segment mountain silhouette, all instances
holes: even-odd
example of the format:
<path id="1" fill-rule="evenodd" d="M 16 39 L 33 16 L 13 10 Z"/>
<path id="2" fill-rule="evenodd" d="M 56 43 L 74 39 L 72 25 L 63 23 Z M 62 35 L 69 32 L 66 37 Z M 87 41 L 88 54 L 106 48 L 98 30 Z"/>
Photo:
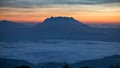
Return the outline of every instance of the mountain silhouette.
<path id="1" fill-rule="evenodd" d="M 21 28 L 25 27 L 25 25 L 18 23 L 13 22 L 5 20 L 1 20 L 3 21 L 0 21 L 0 27 L 13 28 Z"/>
<path id="2" fill-rule="evenodd" d="M 66 62 L 46 62 L 35 64 L 29 62 L 24 60 L 14 59 L 0 58 L 0 64 L 1 68 L 15 68 L 17 66 L 27 65 L 28 66 L 31 68 L 63 68 L 63 64 L 64 65 L 68 64 L 70 67 L 71 68 L 71 67 L 74 68 L 81 68 L 79 67 L 84 68 L 86 67 L 84 66 L 87 66 L 91 68 L 110 68 L 111 65 L 115 67 L 116 68 L 117 65 L 120 66 L 120 62 L 119 58 L 120 60 L 120 55 L 112 55 L 114 56 L 109 56 L 99 59 L 86 60 L 77 62 L 75 63 L 70 63 L 70 64 Z M 41 61 L 40 59 L 39 61 Z"/>
<path id="3" fill-rule="evenodd" d="M 1 20 L 3 21 L 0 21 L 0 41 L 4 41 L 8 40 L 9 41 L 17 39 L 15 40 L 17 40 L 21 37 L 23 36 L 24 37 L 23 35 L 25 31 L 24 31 L 28 26 L 18 23 L 5 20 Z"/>
<path id="4" fill-rule="evenodd" d="M 57 31 L 58 32 L 59 31 L 64 32 L 68 31 L 67 32 L 72 31 L 76 32 L 74 31 L 83 31 L 87 29 L 91 29 L 90 28 L 89 26 L 78 21 L 71 17 L 51 17 L 46 19 L 41 23 L 40 23 L 36 26 L 34 27 L 40 30 L 47 31 L 45 30 L 50 31 Z"/>
<path id="5" fill-rule="evenodd" d="M 120 32 L 120 28 L 94 28 L 80 22 L 71 17 L 63 17 L 59 16 L 61 17 L 51 17 L 46 19 L 42 22 L 32 27 L 29 27 L 22 24 L 13 22 L 7 21 L 6 20 L 0 21 L 0 41 L 7 41 L 5 40 L 9 41 L 24 40 L 34 41 L 44 39 L 66 39 L 71 40 L 69 39 L 73 40 L 75 39 L 76 40 L 87 40 L 104 41 L 118 41 L 116 42 L 120 41 L 120 36 L 119 38 Z"/>
<path id="6" fill-rule="evenodd" d="M 28 62 L 24 60 L 11 59 L 1 58 L 0 59 L 0 68 L 15 68 L 16 66 L 20 66 L 25 65 L 30 66 L 32 68 L 37 68 L 37 66 L 35 66 L 35 64 Z"/>
<path id="7" fill-rule="evenodd" d="M 36 26 L 41 27 L 41 25 L 45 27 L 49 27 L 47 26 L 54 27 L 63 27 L 76 28 L 91 28 L 89 26 L 78 21 L 71 17 L 52 17 L 45 19 L 43 22 L 38 24 L 38 25 Z"/>
<path id="8" fill-rule="evenodd" d="M 39 38 L 44 38 L 59 39 L 67 39 L 72 38 L 70 39 L 75 39 L 81 36 L 81 38 L 83 34 L 84 35 L 88 34 L 88 30 L 89 32 L 92 28 L 89 26 L 78 21 L 71 17 L 63 17 L 59 16 L 61 17 L 51 17 L 46 19 L 41 23 L 40 23 L 32 28 L 34 32 L 34 34 L 38 34 L 35 36 L 40 36 L 38 35 L 43 36 Z"/>
<path id="9" fill-rule="evenodd" d="M 0 21 L 0 31 L 11 31 L 16 30 L 21 28 L 25 28 L 26 26 L 22 24 L 9 21 L 5 20 L 1 20 L 3 21 Z"/>
<path id="10" fill-rule="evenodd" d="M 120 55 L 112 55 L 114 56 L 109 56 L 99 59 L 90 60 L 82 61 L 78 62 L 73 64 L 73 67 L 76 68 L 84 66 L 86 66 L 86 65 L 91 67 L 98 68 L 110 68 L 110 65 L 116 66 L 119 65 L 120 67 L 120 62 L 119 58 L 120 60 Z"/>

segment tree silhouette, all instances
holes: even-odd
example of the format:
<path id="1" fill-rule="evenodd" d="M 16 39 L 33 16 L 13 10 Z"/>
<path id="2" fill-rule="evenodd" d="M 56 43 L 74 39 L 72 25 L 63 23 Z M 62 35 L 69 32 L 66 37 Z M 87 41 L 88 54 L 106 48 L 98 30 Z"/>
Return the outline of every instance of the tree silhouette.
<path id="1" fill-rule="evenodd" d="M 46 68 L 44 66 L 40 68 Z"/>
<path id="2" fill-rule="evenodd" d="M 70 64 L 67 64 L 63 65 L 63 68 L 70 68 L 69 65 Z"/>
<path id="3" fill-rule="evenodd" d="M 116 68 L 119 68 L 119 65 L 117 65 Z"/>
<path id="4" fill-rule="evenodd" d="M 93 67 L 86 66 L 82 67 L 82 66 L 79 68 L 95 68 Z"/>
<path id="5" fill-rule="evenodd" d="M 17 66 L 14 68 L 30 68 L 30 67 L 26 65 L 21 65 L 23 66 Z"/>
<path id="6" fill-rule="evenodd" d="M 50 68 L 48 66 L 45 68 Z"/>
<path id="7" fill-rule="evenodd" d="M 93 68 L 95 67 L 90 67 Z"/>
<path id="8" fill-rule="evenodd" d="M 119 65 L 114 66 L 110 65 L 110 68 L 119 68 Z"/>
<path id="9" fill-rule="evenodd" d="M 83 67 L 86 68 L 90 68 L 87 66 Z"/>
<path id="10" fill-rule="evenodd" d="M 82 68 L 84 67 L 79 67 Z"/>
<path id="11" fill-rule="evenodd" d="M 110 68 L 113 68 L 112 64 L 111 66 L 110 64 Z"/>

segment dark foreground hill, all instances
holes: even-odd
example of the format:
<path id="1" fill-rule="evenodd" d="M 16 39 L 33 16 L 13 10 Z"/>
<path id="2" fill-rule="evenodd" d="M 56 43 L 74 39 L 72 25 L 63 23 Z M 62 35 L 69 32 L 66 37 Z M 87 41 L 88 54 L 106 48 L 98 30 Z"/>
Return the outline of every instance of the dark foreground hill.
<path id="1" fill-rule="evenodd" d="M 113 41 L 120 42 L 120 28 L 94 28 L 80 22 L 71 17 L 51 17 L 46 19 L 44 20 L 46 21 L 42 21 L 44 22 L 38 24 L 38 25 L 32 27 L 28 27 L 24 25 L 8 21 L 0 21 L 0 41 L 36 41 L 46 39 L 59 39 L 74 40 L 74 39 L 77 40 L 87 40 L 104 41 Z"/>
<path id="2" fill-rule="evenodd" d="M 31 68 L 119 68 L 120 66 L 120 55 L 112 55 L 114 56 L 110 56 L 99 59 L 90 60 L 82 61 L 75 63 L 71 64 L 64 62 L 50 62 L 40 63 L 36 65 L 23 60 L 19 60 L 11 59 L 0 58 L 0 68 L 15 68 L 16 66 L 20 66 L 24 65 L 25 66 L 29 66 Z M 37 60 L 40 61 L 42 60 Z"/>
<path id="3" fill-rule="evenodd" d="M 33 64 L 29 62 L 22 60 L 11 59 L 1 58 L 0 59 L 0 68 L 15 68 L 16 66 L 20 66 L 25 65 L 30 66 L 31 68 L 35 68 L 37 67 Z"/>
<path id="4" fill-rule="evenodd" d="M 101 59 L 89 60 L 78 62 L 73 64 L 73 67 L 76 68 L 87 66 L 97 68 L 110 68 L 110 66 L 115 66 L 113 67 L 120 66 L 120 56 L 119 55 L 115 55 L 113 56 L 105 57 Z"/>

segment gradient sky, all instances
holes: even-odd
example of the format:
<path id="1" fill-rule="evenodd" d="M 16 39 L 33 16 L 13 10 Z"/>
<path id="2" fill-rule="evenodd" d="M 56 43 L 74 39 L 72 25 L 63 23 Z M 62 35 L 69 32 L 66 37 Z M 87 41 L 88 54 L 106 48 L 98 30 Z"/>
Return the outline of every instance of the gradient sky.
<path id="1" fill-rule="evenodd" d="M 85 23 L 119 23 L 120 25 L 120 0 L 0 0 L 0 20 L 7 20 L 21 22 L 34 22 L 36 23 L 42 21 L 46 18 L 53 16 L 64 16 L 73 17 L 78 20 Z"/>

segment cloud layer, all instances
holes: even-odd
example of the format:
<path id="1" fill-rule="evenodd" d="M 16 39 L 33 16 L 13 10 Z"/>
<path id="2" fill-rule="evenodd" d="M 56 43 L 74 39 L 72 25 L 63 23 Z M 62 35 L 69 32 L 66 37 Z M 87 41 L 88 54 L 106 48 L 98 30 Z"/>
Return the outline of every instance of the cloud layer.
<path id="1" fill-rule="evenodd" d="M 120 0 L 1 0 L 0 3 L 0 7 L 11 7 L 20 8 L 24 8 L 39 7 L 50 7 L 54 5 L 64 5 L 62 4 L 67 5 L 88 5 L 101 4 L 112 3 L 116 3 L 120 2 Z"/>

